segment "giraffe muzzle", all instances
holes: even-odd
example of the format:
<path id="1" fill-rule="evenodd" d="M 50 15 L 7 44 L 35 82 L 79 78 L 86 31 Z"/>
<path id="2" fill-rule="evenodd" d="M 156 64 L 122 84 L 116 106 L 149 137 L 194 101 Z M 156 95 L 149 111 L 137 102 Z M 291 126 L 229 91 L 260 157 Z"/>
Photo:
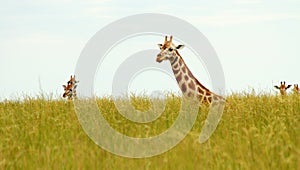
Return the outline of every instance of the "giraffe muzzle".
<path id="1" fill-rule="evenodd" d="M 156 62 L 161 63 L 163 61 L 163 57 L 159 54 L 158 56 L 157 54 Z"/>

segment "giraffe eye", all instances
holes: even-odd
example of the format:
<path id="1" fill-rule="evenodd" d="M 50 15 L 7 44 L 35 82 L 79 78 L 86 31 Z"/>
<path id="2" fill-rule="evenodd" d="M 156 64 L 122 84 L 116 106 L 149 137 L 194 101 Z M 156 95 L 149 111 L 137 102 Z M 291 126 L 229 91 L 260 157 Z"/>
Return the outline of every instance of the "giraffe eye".
<path id="1" fill-rule="evenodd" d="M 171 48 L 169 48 L 168 51 L 172 52 L 174 50 Z"/>

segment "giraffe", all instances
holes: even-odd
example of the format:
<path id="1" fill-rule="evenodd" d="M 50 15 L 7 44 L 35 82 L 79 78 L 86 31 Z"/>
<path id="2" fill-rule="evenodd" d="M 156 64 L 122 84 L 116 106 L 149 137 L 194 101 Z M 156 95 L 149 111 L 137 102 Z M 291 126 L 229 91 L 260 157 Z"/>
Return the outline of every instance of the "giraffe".
<path id="1" fill-rule="evenodd" d="M 280 94 L 282 95 L 286 95 L 286 90 L 291 87 L 291 85 L 287 85 L 286 87 L 286 82 L 284 81 L 283 83 L 281 80 L 280 85 L 280 86 L 275 85 L 274 88 L 275 86 L 275 88 L 280 90 Z"/>
<path id="2" fill-rule="evenodd" d="M 165 36 L 164 44 L 158 44 L 159 47 L 161 51 L 160 52 L 157 56 L 156 61 L 160 63 L 164 60 L 169 60 L 174 74 L 177 82 L 184 96 L 193 98 L 203 103 L 207 103 L 211 106 L 212 101 L 224 101 L 226 100 L 222 97 L 212 92 L 198 81 L 189 69 L 181 56 L 178 51 L 184 47 L 184 45 L 180 45 L 176 46 L 172 43 L 172 36 L 170 36 L 169 42 L 167 36 Z"/>
<path id="3" fill-rule="evenodd" d="M 294 84 L 294 86 L 293 90 L 294 94 L 299 94 L 300 93 L 300 89 L 298 85 L 299 84 Z"/>
<path id="4" fill-rule="evenodd" d="M 80 81 L 76 81 L 75 76 L 74 74 L 74 78 L 71 74 L 70 79 L 67 83 L 67 87 L 66 85 L 63 85 L 64 90 L 65 92 L 63 94 L 64 99 L 66 97 L 70 100 L 74 97 L 75 99 L 77 95 L 76 92 L 77 83 Z"/>

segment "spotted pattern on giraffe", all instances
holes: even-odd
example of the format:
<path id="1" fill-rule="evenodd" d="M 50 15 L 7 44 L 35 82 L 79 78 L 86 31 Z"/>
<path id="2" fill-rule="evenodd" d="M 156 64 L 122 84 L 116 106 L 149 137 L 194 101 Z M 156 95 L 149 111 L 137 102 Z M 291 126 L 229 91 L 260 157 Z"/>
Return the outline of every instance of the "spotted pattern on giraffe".
<path id="1" fill-rule="evenodd" d="M 186 90 L 186 85 L 183 83 L 181 86 L 182 92 L 185 93 L 187 89 Z"/>
<path id="2" fill-rule="evenodd" d="M 186 82 L 188 79 L 189 79 L 187 75 L 184 76 Z"/>
<path id="3" fill-rule="evenodd" d="M 186 68 L 184 66 L 182 69 L 184 74 L 185 72 L 186 74 Z"/>
<path id="4" fill-rule="evenodd" d="M 173 73 L 176 75 L 180 70 L 178 69 L 173 69 Z"/>
<path id="5" fill-rule="evenodd" d="M 219 101 L 217 100 L 225 101 L 225 99 L 217 94 L 213 93 L 203 85 L 197 80 L 189 69 L 179 53 L 178 50 L 183 48 L 185 46 L 181 45 L 175 46 L 172 42 L 172 36 L 171 36 L 169 41 L 167 40 L 167 36 L 165 36 L 165 39 L 164 44 L 158 44 L 161 50 L 157 57 L 156 61 L 160 62 L 164 60 L 169 60 L 174 74 L 177 82 L 183 94 L 184 95 L 190 97 L 195 97 L 202 102 L 206 102 L 211 105 L 213 99 L 214 100 Z"/>
<path id="6" fill-rule="evenodd" d="M 188 85 L 190 89 L 195 90 L 195 85 L 192 80 Z"/>

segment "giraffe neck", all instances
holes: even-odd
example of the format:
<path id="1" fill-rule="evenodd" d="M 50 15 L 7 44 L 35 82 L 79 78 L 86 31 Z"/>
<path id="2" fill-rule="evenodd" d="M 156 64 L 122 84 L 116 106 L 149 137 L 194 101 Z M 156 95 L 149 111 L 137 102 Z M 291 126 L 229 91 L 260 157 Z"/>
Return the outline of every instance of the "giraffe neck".
<path id="1" fill-rule="evenodd" d="M 214 97 L 213 93 L 209 90 L 196 79 L 183 60 L 181 56 L 177 52 L 177 57 L 170 61 L 171 62 L 171 66 L 177 82 L 184 96 L 192 97 L 198 99 L 202 102 L 202 101 L 206 102 L 211 103 L 213 97 Z"/>

